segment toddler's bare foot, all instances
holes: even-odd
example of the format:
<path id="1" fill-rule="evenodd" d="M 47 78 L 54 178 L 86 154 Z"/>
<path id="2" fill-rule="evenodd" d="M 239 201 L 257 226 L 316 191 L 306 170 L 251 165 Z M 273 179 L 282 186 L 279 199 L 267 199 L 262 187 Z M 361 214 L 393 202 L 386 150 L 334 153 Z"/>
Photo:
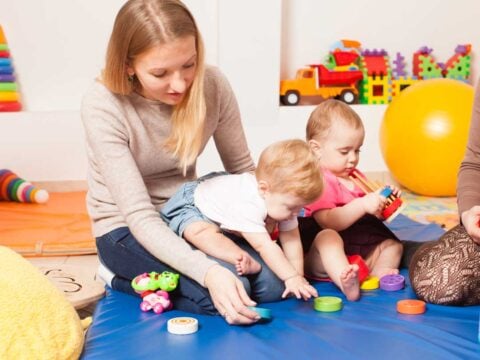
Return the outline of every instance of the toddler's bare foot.
<path id="1" fill-rule="evenodd" d="M 259 273 L 261 269 L 261 265 L 247 253 L 242 253 L 239 258 L 238 257 L 235 264 L 236 270 L 238 275 L 247 275 Z"/>
<path id="2" fill-rule="evenodd" d="M 388 268 L 383 267 L 377 269 L 375 268 L 373 269 L 371 274 L 374 276 L 378 277 L 379 279 L 386 275 L 394 275 L 399 273 L 399 271 L 398 269 Z"/>
<path id="3" fill-rule="evenodd" d="M 342 290 L 349 301 L 355 301 L 359 299 L 360 295 L 360 291 L 358 277 L 358 272 L 359 268 L 357 264 L 349 264 L 346 269 L 344 269 L 340 275 L 340 281 Z"/>

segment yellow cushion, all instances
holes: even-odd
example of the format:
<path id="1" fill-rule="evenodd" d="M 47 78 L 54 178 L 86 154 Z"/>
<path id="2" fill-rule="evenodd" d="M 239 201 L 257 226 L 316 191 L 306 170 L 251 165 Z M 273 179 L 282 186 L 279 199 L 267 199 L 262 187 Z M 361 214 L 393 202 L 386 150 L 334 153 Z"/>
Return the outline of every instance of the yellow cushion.
<path id="1" fill-rule="evenodd" d="M 84 341 L 82 324 L 75 310 L 62 293 L 42 274 L 29 262 L 13 251 L 0 245 L 0 359 L 78 359 L 81 353 Z"/>

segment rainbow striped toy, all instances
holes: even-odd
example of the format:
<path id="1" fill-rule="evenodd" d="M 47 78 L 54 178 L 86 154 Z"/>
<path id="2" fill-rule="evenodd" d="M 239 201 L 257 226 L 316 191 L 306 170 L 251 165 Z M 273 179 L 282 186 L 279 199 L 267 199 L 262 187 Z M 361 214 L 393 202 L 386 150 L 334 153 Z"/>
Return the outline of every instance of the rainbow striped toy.
<path id="1" fill-rule="evenodd" d="M 37 188 L 29 182 L 19 177 L 11 171 L 6 169 L 0 169 L 0 201 L 9 201 L 33 203 L 46 203 L 50 196 L 46 190 Z"/>

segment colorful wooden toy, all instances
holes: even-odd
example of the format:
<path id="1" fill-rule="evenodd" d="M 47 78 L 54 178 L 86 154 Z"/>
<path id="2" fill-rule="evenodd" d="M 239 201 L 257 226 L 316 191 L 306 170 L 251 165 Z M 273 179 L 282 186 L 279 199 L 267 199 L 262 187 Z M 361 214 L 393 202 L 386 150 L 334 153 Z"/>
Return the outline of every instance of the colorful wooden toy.
<path id="1" fill-rule="evenodd" d="M 33 203 L 46 203 L 50 196 L 46 190 L 37 188 L 29 182 L 19 177 L 11 171 L 3 168 L 0 172 L 0 200 Z"/>
<path id="2" fill-rule="evenodd" d="M 376 182 L 369 180 L 365 175 L 358 171 L 359 170 L 354 169 L 351 173 L 349 177 L 355 184 L 359 188 L 366 194 L 372 192 L 374 192 L 382 188 L 380 195 L 384 196 L 388 200 L 382 212 L 382 217 L 388 222 L 393 220 L 401 211 L 405 207 L 405 203 L 400 198 L 395 195 L 390 187 L 384 187 Z"/>
<path id="3" fill-rule="evenodd" d="M 8 112 L 19 111 L 23 108 L 20 102 L 20 98 L 15 80 L 14 71 L 6 38 L 2 28 L 0 25 L 0 112 Z"/>

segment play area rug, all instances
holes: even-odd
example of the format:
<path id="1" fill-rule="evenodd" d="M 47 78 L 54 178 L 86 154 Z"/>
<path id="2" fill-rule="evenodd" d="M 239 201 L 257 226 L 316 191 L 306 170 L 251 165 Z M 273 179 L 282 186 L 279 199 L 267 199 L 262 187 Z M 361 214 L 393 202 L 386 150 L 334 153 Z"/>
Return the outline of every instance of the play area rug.
<path id="1" fill-rule="evenodd" d="M 24 256 L 58 256 L 92 254 L 96 253 L 95 241 L 91 232 L 91 228 L 85 202 L 86 191 L 66 192 L 51 193 L 48 202 L 44 204 L 9 202 L 0 201 L 0 245 L 7 246 Z"/>
<path id="2" fill-rule="evenodd" d="M 105 290 L 104 284 L 98 281 L 95 281 L 92 277 L 91 271 L 82 266 L 77 265 L 59 264 L 54 265 L 44 265 L 39 267 L 39 269 L 66 297 L 74 307 L 76 309 L 81 309 L 90 304 L 98 300 L 104 296 Z"/>
<path id="3" fill-rule="evenodd" d="M 403 190 L 402 193 L 402 198 L 406 204 L 405 208 L 400 212 L 413 220 L 426 224 L 431 223 L 436 223 L 446 230 L 448 230 L 457 225 L 459 221 L 457 203 L 456 197 L 428 197 L 419 195 Z"/>

